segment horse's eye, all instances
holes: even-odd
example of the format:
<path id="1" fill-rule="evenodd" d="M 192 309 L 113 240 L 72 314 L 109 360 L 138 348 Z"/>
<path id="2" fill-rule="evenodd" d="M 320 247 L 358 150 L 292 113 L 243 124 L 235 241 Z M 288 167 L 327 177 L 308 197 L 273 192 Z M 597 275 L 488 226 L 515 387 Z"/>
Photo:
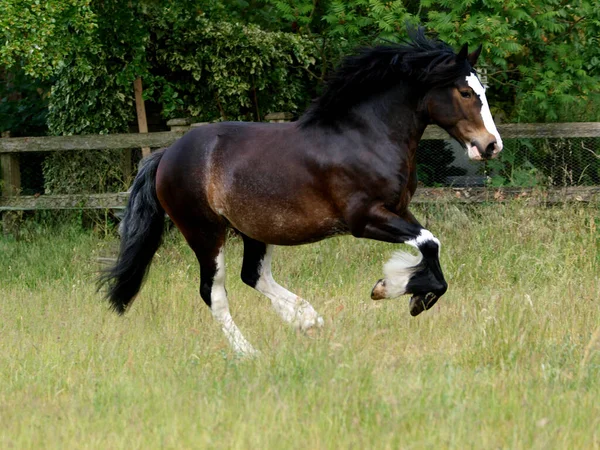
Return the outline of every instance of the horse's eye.
<path id="1" fill-rule="evenodd" d="M 471 92 L 467 91 L 461 91 L 460 93 L 463 98 L 471 98 Z"/>

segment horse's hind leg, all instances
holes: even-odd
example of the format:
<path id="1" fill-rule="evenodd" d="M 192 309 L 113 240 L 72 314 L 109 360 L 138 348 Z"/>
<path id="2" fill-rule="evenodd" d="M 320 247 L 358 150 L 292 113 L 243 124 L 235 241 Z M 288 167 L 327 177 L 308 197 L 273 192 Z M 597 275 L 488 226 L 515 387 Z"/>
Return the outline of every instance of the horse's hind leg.
<path id="1" fill-rule="evenodd" d="M 310 328 L 323 326 L 323 320 L 314 309 L 311 304 L 279 285 L 273 278 L 271 271 L 271 262 L 273 245 L 268 245 L 243 235 L 244 243 L 244 256 L 241 277 L 244 282 L 263 294 L 270 299 L 273 307 L 280 317 L 285 321 L 292 324 L 303 331 Z"/>
<path id="2" fill-rule="evenodd" d="M 206 226 L 196 232 L 190 234 L 190 230 L 185 230 L 186 239 L 195 253 L 200 265 L 201 272 L 200 295 L 205 302 L 210 308 L 213 316 L 220 324 L 233 349 L 238 353 L 246 355 L 252 355 L 257 353 L 250 343 L 246 340 L 233 320 L 229 308 L 227 295 L 225 287 L 225 266 L 224 253 L 226 228 L 215 229 L 213 233 L 209 233 Z"/>

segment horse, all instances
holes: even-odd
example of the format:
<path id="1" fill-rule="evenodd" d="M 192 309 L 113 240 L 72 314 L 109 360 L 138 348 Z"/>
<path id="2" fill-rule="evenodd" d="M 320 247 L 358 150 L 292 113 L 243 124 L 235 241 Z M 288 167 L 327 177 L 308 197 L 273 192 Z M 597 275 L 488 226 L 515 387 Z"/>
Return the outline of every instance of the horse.
<path id="1" fill-rule="evenodd" d="M 364 48 L 343 59 L 326 84 L 322 93 L 294 123 L 219 122 L 191 130 L 169 147 L 146 157 L 134 181 L 122 223 L 120 249 L 116 264 L 101 277 L 100 284 L 108 284 L 107 297 L 116 313 L 123 314 L 138 294 L 164 230 L 165 212 L 185 238 L 200 264 L 200 294 L 235 351 L 247 355 L 257 353 L 231 318 L 225 286 L 224 246 L 230 227 L 240 233 L 244 247 L 241 280 L 267 297 L 280 318 L 303 331 L 325 324 L 311 304 L 278 284 L 272 276 L 271 263 L 274 246 L 290 246 L 311 243 L 334 236 L 349 234 L 355 237 L 409 245 L 417 249 L 417 256 L 399 251 L 383 267 L 384 278 L 377 281 L 370 295 L 375 300 L 410 294 L 409 311 L 413 317 L 432 307 L 448 288 L 439 261 L 441 241 L 421 225 L 408 208 L 417 185 L 415 154 L 426 125 L 437 124 L 464 146 L 471 160 L 493 159 L 502 149 L 502 141 L 491 115 L 483 87 L 474 68 L 482 47 L 470 53 L 466 44 L 456 53 L 444 41 L 427 37 L 420 27 L 401 43 Z"/>

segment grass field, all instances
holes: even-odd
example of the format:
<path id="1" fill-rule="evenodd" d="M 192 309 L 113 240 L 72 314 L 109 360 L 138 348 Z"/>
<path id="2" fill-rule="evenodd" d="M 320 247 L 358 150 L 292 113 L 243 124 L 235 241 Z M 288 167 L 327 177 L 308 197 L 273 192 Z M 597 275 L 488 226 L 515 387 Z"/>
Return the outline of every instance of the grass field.
<path id="1" fill-rule="evenodd" d="M 241 283 L 238 276 L 241 265 L 241 242 L 230 239 L 227 251 L 228 292 L 234 318 L 249 341 L 263 353 L 258 359 L 240 359 L 230 352 L 225 338 L 197 294 L 198 269 L 192 254 L 176 231 L 170 232 L 153 265 L 148 280 L 131 311 L 122 318 L 111 313 L 95 291 L 94 278 L 99 266 L 96 258 L 114 255 L 117 240 L 70 229 L 26 228 L 19 242 L 0 237 L 0 448 L 63 448 L 84 449 L 179 448 L 326 449 L 349 448 L 600 448 L 600 209 L 579 207 L 535 209 L 519 205 L 500 206 L 415 208 L 415 213 L 442 241 L 442 263 L 450 289 L 434 308 L 413 319 L 408 313 L 408 298 L 371 302 L 369 293 L 395 246 L 345 237 L 301 247 L 276 249 L 273 274 L 283 286 L 308 299 L 325 319 L 325 328 L 313 338 L 294 332 L 271 311 L 268 300 Z"/>

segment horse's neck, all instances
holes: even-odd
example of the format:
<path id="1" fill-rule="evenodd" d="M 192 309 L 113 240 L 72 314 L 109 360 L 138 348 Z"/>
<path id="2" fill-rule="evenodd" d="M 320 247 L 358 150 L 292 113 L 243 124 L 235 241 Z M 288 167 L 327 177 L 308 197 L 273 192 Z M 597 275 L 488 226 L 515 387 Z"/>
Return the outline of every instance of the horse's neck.
<path id="1" fill-rule="evenodd" d="M 357 109 L 357 114 L 364 118 L 365 124 L 377 134 L 392 141 L 401 150 L 407 152 L 408 156 L 413 160 L 419 142 L 428 124 L 428 118 L 425 112 L 419 110 L 422 97 L 418 92 L 411 91 L 409 87 L 402 87 L 382 94 L 376 97 L 370 102 L 366 102 Z"/>

